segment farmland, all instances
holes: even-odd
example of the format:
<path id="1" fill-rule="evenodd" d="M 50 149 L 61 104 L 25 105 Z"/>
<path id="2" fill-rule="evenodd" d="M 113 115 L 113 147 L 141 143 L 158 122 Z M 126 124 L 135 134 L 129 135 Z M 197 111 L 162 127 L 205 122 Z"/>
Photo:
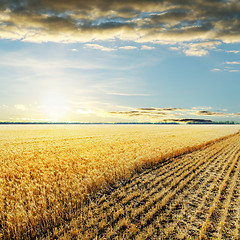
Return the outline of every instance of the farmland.
<path id="1" fill-rule="evenodd" d="M 71 221 L 64 227 L 56 229 L 52 236 L 63 236 L 63 232 L 68 239 L 76 235 L 83 239 L 92 239 L 97 236 L 101 239 L 106 239 L 109 237 L 113 239 L 232 239 L 239 239 L 240 233 L 240 170 L 240 137 L 239 134 L 214 144 L 202 150 L 166 161 L 135 175 L 129 180 L 116 184 L 110 191 L 106 191 L 99 194 L 90 202 L 88 206 L 81 211 L 78 216 Z"/>
<path id="2" fill-rule="evenodd" d="M 239 201 L 240 177 L 239 173 L 240 157 L 240 143 L 239 126 L 143 126 L 1 126 L 0 143 L 1 150 L 0 165 L 0 238 L 5 239 L 56 238 L 103 239 L 109 237 L 113 239 L 132 239 L 177 238 L 182 239 L 191 237 L 208 238 L 212 237 L 226 239 L 230 236 L 237 239 L 239 235 Z M 223 136 L 233 134 L 227 138 Z"/>

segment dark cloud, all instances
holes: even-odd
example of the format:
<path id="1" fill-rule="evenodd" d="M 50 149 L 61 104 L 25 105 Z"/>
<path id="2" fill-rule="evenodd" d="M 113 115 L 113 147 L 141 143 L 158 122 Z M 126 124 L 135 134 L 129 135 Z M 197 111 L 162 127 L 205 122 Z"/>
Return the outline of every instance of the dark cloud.
<path id="1" fill-rule="evenodd" d="M 137 116 L 135 115 L 141 116 L 139 115 L 144 116 L 157 116 L 161 115 L 163 116 L 167 114 L 163 112 L 155 112 L 141 111 L 137 110 L 135 111 L 123 111 L 111 112 L 108 113 L 112 114 L 122 115 L 131 116 Z"/>
<path id="2" fill-rule="evenodd" d="M 152 111 L 156 111 L 157 108 L 156 108 L 150 107 L 152 108 L 139 108 L 136 110 L 141 110 Z"/>
<path id="3" fill-rule="evenodd" d="M 177 108 L 156 108 L 152 107 L 150 108 L 138 108 L 137 110 L 153 111 L 161 111 L 159 112 L 164 111 L 184 111 L 187 109 Z"/>
<path id="4" fill-rule="evenodd" d="M 111 114 L 118 115 L 129 118 L 147 117 L 148 119 L 156 121 L 156 120 L 162 122 L 180 122 L 185 123 L 189 122 L 200 123 L 209 123 L 213 121 L 211 120 L 202 119 L 178 118 L 167 118 L 165 117 L 174 116 L 178 116 L 177 114 L 173 114 L 162 112 L 155 112 L 155 108 L 140 108 L 146 111 L 135 110 L 133 111 L 126 111 L 112 112 L 108 112 Z"/>
<path id="5" fill-rule="evenodd" d="M 228 115 L 230 114 L 219 112 L 205 111 L 198 111 L 194 114 L 198 115 L 202 115 L 213 116 L 221 116 Z"/>
<path id="6" fill-rule="evenodd" d="M 200 119 L 166 119 L 163 121 L 168 122 L 182 122 L 186 123 L 186 122 L 201 123 L 209 123 L 213 122 L 212 120 Z"/>
<path id="7" fill-rule="evenodd" d="M 182 112 L 192 111 L 194 110 L 188 109 L 176 108 L 172 107 L 166 108 L 159 108 L 152 107 L 148 108 L 138 108 L 134 110 L 128 111 L 122 111 L 108 112 L 111 114 L 129 118 L 130 117 L 145 117 L 145 118 L 164 121 L 165 118 L 182 116 Z"/>
<path id="8" fill-rule="evenodd" d="M 81 0 L 2 0 L 0 3 L 0 37 L 8 39 L 18 39 L 37 42 L 47 41 L 64 42 L 89 42 L 95 40 L 102 40 L 118 38 L 124 40 L 130 40 L 140 42 L 165 42 L 169 43 L 185 41 L 193 42 L 196 41 L 210 41 L 214 40 L 228 42 L 240 42 L 240 1 L 236 0 L 198 0 L 194 1 L 186 0 L 107 0 L 93 0 L 89 1 Z M 185 54 L 192 55 L 205 55 L 204 48 L 207 46 L 192 46 Z"/>
<path id="9" fill-rule="evenodd" d="M 212 120 L 200 119 L 192 119 L 191 116 L 205 116 L 216 117 L 220 116 L 225 117 L 229 117 L 240 116 L 240 113 L 229 113 L 223 110 L 218 112 L 212 112 L 214 111 L 204 110 L 203 106 L 202 108 L 201 106 L 201 110 L 198 108 L 191 108 L 187 109 L 181 108 L 176 108 L 172 107 L 166 108 L 145 107 L 143 108 L 139 108 L 129 111 L 121 111 L 109 112 L 109 114 L 116 115 L 129 118 L 142 117 L 152 120 L 163 121 L 187 122 L 191 121 L 194 122 L 195 120 L 199 122 L 202 121 L 210 121 Z"/>

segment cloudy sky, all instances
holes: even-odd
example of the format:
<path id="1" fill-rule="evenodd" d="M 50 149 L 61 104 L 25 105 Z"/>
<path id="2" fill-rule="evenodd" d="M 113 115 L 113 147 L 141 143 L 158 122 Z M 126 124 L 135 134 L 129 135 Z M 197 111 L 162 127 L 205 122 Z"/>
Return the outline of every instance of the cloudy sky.
<path id="1" fill-rule="evenodd" d="M 67 0 L 0 0 L 0 121 L 74 121 L 87 122 L 152 121 L 177 120 L 186 118 L 199 119 L 240 121 L 240 0 L 120 0 Z"/>

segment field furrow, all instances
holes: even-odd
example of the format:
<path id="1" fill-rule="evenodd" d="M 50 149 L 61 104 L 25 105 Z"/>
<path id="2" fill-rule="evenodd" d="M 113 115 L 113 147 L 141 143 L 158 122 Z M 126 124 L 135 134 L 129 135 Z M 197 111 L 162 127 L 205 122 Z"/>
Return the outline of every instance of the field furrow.
<path id="1" fill-rule="evenodd" d="M 198 232 L 194 231 L 194 229 L 198 229 L 202 225 L 205 218 L 206 211 L 210 206 L 212 202 L 215 195 L 216 189 L 219 183 L 223 177 L 226 173 L 226 172 L 233 160 L 232 156 L 234 156 L 238 150 L 239 149 L 235 147 L 235 148 L 236 149 L 230 150 L 228 154 L 224 155 L 224 158 L 220 158 L 220 160 L 218 163 L 219 168 L 215 166 L 218 171 L 214 171 L 210 173 L 212 177 L 210 179 L 206 177 L 206 179 L 208 179 L 207 185 L 206 185 L 199 189 L 195 197 L 198 201 L 198 203 L 195 207 L 191 208 L 191 206 L 187 211 L 191 213 L 190 215 L 191 217 L 189 221 L 189 226 L 194 226 L 189 231 L 189 235 L 193 236 L 198 234 Z"/>
<path id="2" fill-rule="evenodd" d="M 236 168 L 231 182 L 229 182 L 229 184 L 226 189 L 226 193 L 224 194 L 220 200 L 219 206 L 215 213 L 215 215 L 217 215 L 219 219 L 218 224 L 215 224 L 214 220 L 217 221 L 214 219 L 212 220 L 213 224 L 212 224 L 215 228 L 217 231 L 216 237 L 222 239 L 224 235 L 225 238 L 230 237 L 231 237 L 231 233 L 226 231 L 226 226 L 227 228 L 228 223 L 226 220 L 229 212 L 233 196 L 233 193 L 237 183 L 237 180 L 240 169 L 240 161 L 238 161 L 238 163 L 237 168 Z"/>
<path id="3" fill-rule="evenodd" d="M 227 217 L 227 221 L 231 224 L 229 224 L 225 227 L 233 234 L 235 240 L 236 239 L 240 236 L 240 170 L 238 173 L 238 177 L 236 186 L 234 190 L 233 200 L 232 200 L 230 209 Z"/>
<path id="4" fill-rule="evenodd" d="M 100 191 L 93 195 L 89 195 L 89 200 L 72 220 L 61 225 L 41 237 L 46 238 L 97 239 L 208 239 L 212 238 L 221 239 L 238 239 L 240 227 L 240 172 L 240 133 L 213 144 L 201 150 L 166 160 L 144 171 L 134 174 L 132 178 L 117 183 L 113 185 L 107 190 Z"/>
<path id="5" fill-rule="evenodd" d="M 215 188 L 216 189 L 216 193 L 212 202 L 211 201 L 211 205 L 209 207 L 207 216 L 204 223 L 203 224 L 200 231 L 200 238 L 206 238 L 206 236 L 205 236 L 207 231 L 210 226 L 211 220 L 213 213 L 217 207 L 217 205 L 219 201 L 223 191 L 224 191 L 227 185 L 227 183 L 232 172 L 235 167 L 235 166 L 239 160 L 239 154 L 238 154 L 234 156 L 234 159 L 226 174 L 225 175 L 220 184 L 220 186 Z"/>
<path id="6" fill-rule="evenodd" d="M 175 220 L 171 222 L 166 226 L 164 226 L 165 229 L 169 229 L 166 235 L 167 236 L 175 235 L 179 235 L 186 236 L 187 231 L 189 226 L 194 226 L 190 224 L 189 213 L 193 214 L 196 210 L 196 205 L 200 204 L 201 200 L 198 196 L 202 191 L 202 189 L 206 188 L 213 181 L 216 176 L 218 172 L 220 172 L 223 166 L 224 161 L 227 161 L 228 157 L 227 159 L 228 153 L 225 158 L 223 160 L 219 158 L 211 159 L 208 163 L 207 167 L 200 172 L 195 180 L 191 182 L 190 186 L 184 189 L 184 190 L 181 194 L 176 196 L 173 204 L 171 204 L 171 207 L 162 217 L 163 220 L 167 217 Z M 231 149 L 230 144 L 224 151 L 219 154 L 225 154 Z M 193 237 L 194 228 L 191 228 L 192 234 Z M 183 227 L 181 228 L 179 227 L 180 223 Z M 212 165 L 211 161 L 214 161 Z M 232 152 L 230 150 L 230 155 Z"/>
<path id="7" fill-rule="evenodd" d="M 110 217 L 113 213 L 113 219 L 110 220 L 112 225 L 116 224 L 116 218 L 118 218 L 120 213 L 128 211 L 133 219 L 138 220 L 140 215 L 144 215 L 142 217 L 143 220 L 145 217 L 145 213 L 148 213 L 147 218 L 150 222 L 150 212 L 147 210 L 153 206 L 151 205 L 156 205 L 156 203 L 174 187 L 173 183 L 177 184 L 176 180 L 180 175 L 182 179 L 186 176 L 187 170 L 191 167 L 195 169 L 195 165 L 196 163 L 200 164 L 198 158 L 194 156 L 192 157 L 187 156 L 183 158 L 176 159 L 177 164 L 172 164 L 176 167 L 168 169 L 167 166 L 159 167 L 159 174 L 157 174 L 155 169 L 152 172 L 146 171 L 145 175 L 141 174 L 141 184 L 135 184 L 135 192 L 133 187 L 131 192 L 129 194 L 129 188 L 128 183 L 123 186 L 119 192 L 119 189 L 112 193 L 109 200 L 105 197 L 104 202 L 106 203 L 101 205 L 103 206 L 97 207 L 99 203 L 95 204 L 90 204 L 91 211 L 95 214 L 90 222 L 92 223 L 89 227 L 89 229 L 98 228 L 96 224 L 99 220 L 95 218 L 95 215 L 99 215 L 103 212 Z M 227 151 L 223 147 L 215 148 L 217 147 L 212 147 L 207 149 L 203 152 L 201 152 L 202 159 L 204 159 L 206 155 L 213 158 L 221 154 L 223 154 L 222 151 Z M 210 164 L 210 160 L 205 162 L 204 167 L 208 165 Z M 114 201 L 110 200 L 114 196 Z M 114 208 L 116 212 L 112 213 Z M 115 206 L 117 201 L 117 207 Z M 88 225 L 87 221 L 85 224 Z M 202 172 L 204 168 L 201 169 Z"/>

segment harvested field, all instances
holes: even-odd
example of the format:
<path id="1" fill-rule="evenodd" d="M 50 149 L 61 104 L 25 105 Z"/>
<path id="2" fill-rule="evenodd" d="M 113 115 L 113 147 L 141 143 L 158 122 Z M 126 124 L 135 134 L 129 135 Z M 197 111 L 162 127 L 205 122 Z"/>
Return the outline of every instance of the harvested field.
<path id="1" fill-rule="evenodd" d="M 239 233 L 239 192 L 235 189 L 239 188 L 239 132 L 239 126 L 121 126 L 63 127 L 53 126 L 49 127 L 23 126 L 17 127 L 1 126 L 0 143 L 1 150 L 0 161 L 0 239 L 71 238 L 88 239 L 145 239 L 164 238 L 169 239 L 204 236 L 216 236 L 224 239 L 228 235 L 237 237 Z M 233 134 L 228 137 L 223 137 L 229 134 Z M 182 155 L 190 152 L 194 152 L 187 155 Z"/>
<path id="2" fill-rule="evenodd" d="M 239 239 L 240 231 L 240 133 L 214 144 L 204 149 L 178 157 L 170 159 L 140 173 L 136 173 L 132 178 L 127 181 L 120 182 L 107 191 L 98 192 L 95 196 L 90 199 L 88 204 L 78 212 L 78 216 L 74 218 L 68 223 L 60 226 L 44 237 L 51 238 L 56 237 L 68 239 L 76 238 L 77 239 L 235 239 Z"/>

